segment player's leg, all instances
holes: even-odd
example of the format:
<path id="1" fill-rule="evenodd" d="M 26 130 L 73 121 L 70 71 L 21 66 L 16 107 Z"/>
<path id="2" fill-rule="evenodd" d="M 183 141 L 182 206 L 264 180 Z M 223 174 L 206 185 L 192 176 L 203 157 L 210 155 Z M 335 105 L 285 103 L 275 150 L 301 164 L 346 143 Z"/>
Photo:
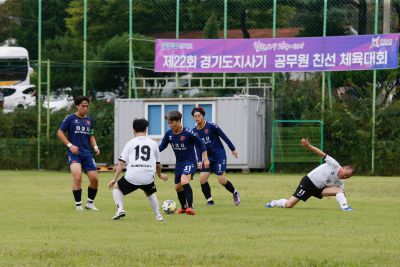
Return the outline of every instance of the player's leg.
<path id="1" fill-rule="evenodd" d="M 94 204 L 94 200 L 97 194 L 98 188 L 98 181 L 97 168 L 94 159 L 92 156 L 93 155 L 90 155 L 82 157 L 82 167 L 86 173 L 89 179 L 88 194 L 87 202 L 85 207 L 89 210 L 98 211 Z"/>
<path id="2" fill-rule="evenodd" d="M 117 210 L 116 214 L 112 217 L 113 220 L 117 220 L 125 216 L 126 215 L 125 211 L 123 207 L 123 202 L 124 196 L 136 190 L 138 187 L 128 182 L 125 178 L 126 177 L 123 177 L 117 181 L 118 182 L 113 185 L 113 197 L 116 207 L 117 205 Z"/>
<path id="3" fill-rule="evenodd" d="M 202 191 L 207 201 L 207 205 L 210 206 L 214 205 L 215 204 L 212 197 L 211 192 L 211 188 L 208 182 L 208 179 L 210 175 L 210 172 L 203 172 L 203 169 L 202 172 L 200 174 L 200 178 L 199 178 L 201 186 Z"/>
<path id="4" fill-rule="evenodd" d="M 226 159 L 224 158 L 225 159 L 218 160 L 214 166 L 214 171 L 216 174 L 218 178 L 218 182 L 223 186 L 233 195 L 234 204 L 237 206 L 240 204 L 240 197 L 239 193 L 235 188 L 231 182 L 227 179 L 226 172 L 226 167 L 227 169 L 226 163 Z"/>
<path id="5" fill-rule="evenodd" d="M 180 207 L 176 212 L 176 214 L 182 214 L 186 212 L 187 203 L 186 198 L 186 196 L 181 183 L 181 179 L 182 171 L 180 167 L 178 165 L 175 170 L 175 189 L 177 193 L 178 199 L 181 205 L 181 209 Z"/>
<path id="6" fill-rule="evenodd" d="M 91 171 L 86 172 L 89 179 L 88 196 L 87 200 L 86 209 L 87 209 L 95 211 L 98 211 L 94 204 L 94 200 L 97 194 L 98 188 L 98 180 L 97 171 L 95 170 Z"/>
<path id="7" fill-rule="evenodd" d="M 72 190 L 75 201 L 76 207 L 77 210 L 81 211 L 83 210 L 82 205 L 81 199 L 82 195 L 81 183 L 82 181 L 82 168 L 80 163 L 77 159 L 73 159 L 69 156 L 70 165 L 70 169 L 72 177 Z"/>
<path id="8" fill-rule="evenodd" d="M 190 182 L 192 178 L 192 174 L 188 173 L 189 174 L 185 174 L 183 173 L 181 177 L 181 181 L 182 187 L 184 191 L 186 198 L 187 204 L 186 213 L 190 215 L 195 215 L 195 213 L 193 207 L 193 193 L 192 189 L 190 185 Z"/>
<path id="9" fill-rule="evenodd" d="M 155 185 L 154 182 L 148 185 L 142 186 L 141 187 L 144 191 L 147 197 L 151 207 L 154 212 L 156 216 L 156 220 L 159 221 L 163 221 L 163 217 L 160 212 L 158 199 L 156 195 L 157 190 Z"/>
<path id="10" fill-rule="evenodd" d="M 284 208 L 292 208 L 301 200 L 305 202 L 311 197 L 316 190 L 318 190 L 312 183 L 310 179 L 306 176 L 304 176 L 293 194 L 289 199 L 283 199 L 273 200 L 267 203 L 265 206 L 267 208 L 279 207 Z"/>
<path id="11" fill-rule="evenodd" d="M 340 187 L 333 186 L 331 187 L 327 187 L 323 189 L 321 195 L 323 196 L 321 197 L 335 196 L 338 203 L 341 209 L 345 211 L 351 211 L 352 209 L 348 204 L 342 188 Z"/>
<path id="12" fill-rule="evenodd" d="M 278 207 L 285 208 L 293 208 L 300 200 L 299 198 L 292 196 L 288 199 L 283 199 L 273 200 L 265 205 L 266 208 Z"/>
<path id="13" fill-rule="evenodd" d="M 181 177 L 180 181 L 181 183 L 186 196 L 187 205 L 186 214 L 191 215 L 195 215 L 195 213 L 193 205 L 193 193 L 192 189 L 190 185 L 190 182 L 193 178 L 195 174 L 196 170 L 196 165 L 194 164 L 190 164 L 190 163 L 185 166 L 184 167 Z"/>
<path id="14" fill-rule="evenodd" d="M 218 176 L 218 180 L 220 184 L 226 188 L 230 193 L 232 193 L 234 201 L 234 203 L 237 207 L 240 203 L 240 197 L 239 193 L 235 188 L 232 183 L 228 180 L 226 176 L 226 172 L 223 172 L 222 174 Z"/>

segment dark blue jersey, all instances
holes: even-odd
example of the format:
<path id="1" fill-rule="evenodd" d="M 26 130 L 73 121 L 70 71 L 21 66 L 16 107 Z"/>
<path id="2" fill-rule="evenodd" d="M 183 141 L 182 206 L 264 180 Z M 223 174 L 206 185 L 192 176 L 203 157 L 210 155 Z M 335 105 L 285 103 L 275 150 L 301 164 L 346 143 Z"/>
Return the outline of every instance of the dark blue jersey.
<path id="1" fill-rule="evenodd" d="M 86 155 L 91 154 L 90 143 L 90 136 L 94 134 L 94 128 L 93 121 L 91 117 L 87 116 L 83 118 L 80 117 L 75 114 L 72 114 L 67 116 L 61 124 L 59 129 L 64 132 L 68 132 L 68 139 L 70 143 L 79 148 L 79 155 Z"/>
<path id="2" fill-rule="evenodd" d="M 233 144 L 217 124 L 208 122 L 207 121 L 204 127 L 200 129 L 194 128 L 193 130 L 203 141 L 206 145 L 208 156 L 210 160 L 217 160 L 222 158 L 226 158 L 226 155 L 224 147 L 221 141 L 222 138 L 232 152 L 235 150 L 235 146 Z M 196 155 L 201 159 L 200 154 Z"/>
<path id="3" fill-rule="evenodd" d="M 176 166 L 187 162 L 195 163 L 197 162 L 196 157 L 195 146 L 199 151 L 199 153 L 206 151 L 206 147 L 203 141 L 191 130 L 185 127 L 181 130 L 183 131 L 178 134 L 173 133 L 172 130 L 168 130 L 163 138 L 161 143 L 159 147 L 160 152 L 164 150 L 170 144 L 175 154 L 176 158 Z"/>

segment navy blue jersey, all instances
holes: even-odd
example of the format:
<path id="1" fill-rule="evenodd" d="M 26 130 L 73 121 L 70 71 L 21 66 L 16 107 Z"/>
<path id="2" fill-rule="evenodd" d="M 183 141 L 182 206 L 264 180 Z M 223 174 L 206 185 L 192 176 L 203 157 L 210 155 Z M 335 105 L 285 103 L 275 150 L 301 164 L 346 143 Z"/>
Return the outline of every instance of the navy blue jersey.
<path id="1" fill-rule="evenodd" d="M 87 116 L 83 118 L 80 117 L 75 114 L 71 114 L 66 117 L 63 121 L 59 129 L 64 132 L 68 132 L 68 139 L 70 143 L 79 148 L 79 155 L 86 155 L 91 154 L 90 143 L 90 136 L 94 134 L 94 128 L 93 121 L 91 117 Z"/>
<path id="2" fill-rule="evenodd" d="M 168 130 L 163 138 L 161 143 L 159 147 L 160 152 L 167 148 L 168 144 L 170 144 L 175 154 L 176 158 L 176 165 L 185 164 L 186 162 L 197 163 L 196 156 L 195 147 L 201 153 L 206 151 L 206 147 L 203 141 L 191 130 L 185 127 L 184 127 L 182 131 L 178 134 L 173 133 L 172 130 Z"/>
<path id="3" fill-rule="evenodd" d="M 226 158 L 226 155 L 224 147 L 221 141 L 221 137 L 228 146 L 231 151 L 235 151 L 235 147 L 233 144 L 217 124 L 208 122 L 206 121 L 205 126 L 201 129 L 194 128 L 193 130 L 203 141 L 206 145 L 208 156 L 210 160 L 216 160 Z M 197 156 L 201 159 L 200 155 L 198 153 Z"/>

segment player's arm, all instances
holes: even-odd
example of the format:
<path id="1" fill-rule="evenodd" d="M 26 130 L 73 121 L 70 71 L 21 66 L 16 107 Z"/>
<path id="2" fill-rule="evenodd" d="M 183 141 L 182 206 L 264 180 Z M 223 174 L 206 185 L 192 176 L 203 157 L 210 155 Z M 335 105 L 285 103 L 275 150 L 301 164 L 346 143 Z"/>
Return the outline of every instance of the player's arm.
<path id="1" fill-rule="evenodd" d="M 67 138 L 64 133 L 61 129 L 58 129 L 57 135 L 60 140 L 61 140 L 63 144 L 67 146 L 73 154 L 78 155 L 79 153 L 79 148 L 71 143 Z"/>
<path id="2" fill-rule="evenodd" d="M 157 162 L 156 167 L 157 176 L 161 179 L 165 181 L 167 181 L 168 177 L 165 173 L 164 175 L 161 171 L 162 169 L 161 163 L 159 162 Z"/>
<path id="3" fill-rule="evenodd" d="M 116 167 L 114 176 L 109 183 L 108 187 L 110 188 L 108 189 L 111 189 L 115 183 L 116 183 L 119 176 L 123 170 L 125 166 L 125 162 L 124 161 L 120 159 L 117 166 Z"/>
<path id="4" fill-rule="evenodd" d="M 93 148 L 95 152 L 95 155 L 98 156 L 100 155 L 100 150 L 98 146 L 97 147 L 97 143 L 94 135 L 91 135 L 90 138 L 90 143 Z"/>
<path id="5" fill-rule="evenodd" d="M 197 162 L 197 168 L 200 169 L 201 169 L 202 165 L 202 155 L 201 148 L 196 144 L 198 143 L 195 143 L 195 147 Z"/>
<path id="6" fill-rule="evenodd" d="M 319 156 L 324 158 L 326 155 L 326 153 L 325 153 L 318 148 L 310 144 L 309 140 L 306 138 L 302 138 L 301 141 L 301 145 L 303 146 L 312 152 L 318 155 Z"/>
<path id="7" fill-rule="evenodd" d="M 195 147 L 197 146 L 201 152 L 201 156 L 202 160 L 203 163 L 205 168 L 208 168 L 210 163 L 208 159 L 208 156 L 206 146 L 203 140 L 199 138 L 196 134 L 192 132 L 192 135 L 191 135 L 194 141 Z"/>
<path id="8" fill-rule="evenodd" d="M 228 137 L 226 135 L 222 130 L 220 127 L 215 124 L 212 124 L 214 128 L 219 136 L 228 146 L 231 151 L 232 151 L 232 155 L 236 158 L 238 158 L 238 153 L 235 147 Z"/>
<path id="9" fill-rule="evenodd" d="M 100 151 L 98 145 L 97 147 L 97 143 L 94 135 L 94 124 L 92 120 L 92 126 L 89 133 L 90 135 L 90 143 L 93 148 L 94 152 L 95 150 L 95 155 L 98 156 L 100 155 Z"/>
<path id="10" fill-rule="evenodd" d="M 160 152 L 158 147 L 156 143 L 154 142 L 155 155 L 156 163 L 156 172 L 159 178 L 165 181 L 169 178 L 168 177 L 166 174 L 164 174 L 161 172 L 162 168 L 160 161 Z"/>
<path id="11" fill-rule="evenodd" d="M 159 146 L 159 151 L 161 152 L 165 149 L 166 149 L 169 143 L 168 135 L 166 134 L 165 134 L 162 140 L 160 145 Z"/>

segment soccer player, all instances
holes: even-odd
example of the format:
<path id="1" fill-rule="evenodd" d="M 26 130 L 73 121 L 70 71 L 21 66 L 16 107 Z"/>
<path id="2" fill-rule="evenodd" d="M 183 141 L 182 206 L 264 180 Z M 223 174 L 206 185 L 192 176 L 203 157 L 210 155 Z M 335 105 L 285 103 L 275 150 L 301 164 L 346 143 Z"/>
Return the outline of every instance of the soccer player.
<path id="1" fill-rule="evenodd" d="M 278 207 L 285 208 L 292 208 L 301 200 L 305 202 L 312 196 L 321 199 L 324 197 L 332 196 L 336 196 L 336 199 L 340 206 L 341 210 L 346 211 L 352 211 L 352 208 L 348 204 L 344 192 L 344 185 L 343 180 L 351 177 L 354 172 L 354 168 L 351 166 L 342 166 L 334 159 L 319 149 L 311 145 L 308 139 L 303 138 L 300 143 L 306 148 L 321 157 L 323 157 L 326 163 L 319 166 L 303 177 L 293 195 L 288 200 L 286 199 L 273 200 L 265 205 L 266 208 Z"/>
<path id="2" fill-rule="evenodd" d="M 202 154 L 203 164 L 208 167 L 209 163 L 206 148 L 204 142 L 191 130 L 182 126 L 181 120 L 183 115 L 178 111 L 172 111 L 167 114 L 168 125 L 170 129 L 165 134 L 159 147 L 160 151 L 163 151 L 170 144 L 176 156 L 175 177 L 175 187 L 181 207 L 176 213 L 179 214 L 185 213 L 189 215 L 196 215 L 193 206 L 193 194 L 192 189 L 189 183 L 195 174 L 197 161 L 196 158 L 195 146 Z"/>
<path id="3" fill-rule="evenodd" d="M 68 161 L 73 179 L 72 189 L 77 211 L 83 211 L 81 199 L 82 193 L 81 185 L 82 181 L 82 168 L 89 178 L 88 195 L 87 202 L 85 207 L 88 210 L 98 211 L 94 204 L 94 200 L 96 196 L 98 187 L 98 181 L 96 164 L 91 151 L 90 145 L 92 146 L 96 156 L 100 155 L 99 147 L 97 146 L 94 134 L 94 126 L 93 119 L 86 115 L 89 109 L 89 98 L 84 96 L 79 96 L 75 98 L 75 104 L 78 112 L 69 115 L 65 118 L 60 127 L 57 134 L 59 138 L 68 148 Z M 68 139 L 64 133 L 63 132 L 68 132 Z"/>
<path id="4" fill-rule="evenodd" d="M 207 205 L 211 206 L 215 204 L 211 194 L 211 188 L 208 182 L 209 177 L 212 171 L 217 175 L 219 183 L 227 189 L 233 196 L 234 203 L 237 207 L 240 203 L 240 198 L 239 193 L 227 178 L 226 173 L 227 163 L 226 153 L 221 140 L 222 138 L 232 152 L 232 155 L 236 158 L 238 158 L 238 153 L 235 147 L 218 125 L 206 121 L 204 117 L 205 115 L 205 110 L 200 106 L 193 108 L 191 113 L 196 123 L 196 127 L 192 130 L 205 142 L 210 163 L 210 166 L 207 168 L 201 164 L 201 162 L 198 163 L 198 168 L 201 169 L 200 180 L 202 191 L 207 201 Z M 197 158 L 201 158 L 199 154 Z"/>
<path id="5" fill-rule="evenodd" d="M 157 190 L 154 181 L 154 176 L 156 172 L 159 178 L 165 181 L 168 179 L 167 175 L 161 173 L 160 154 L 157 143 L 145 135 L 147 135 L 148 120 L 142 119 L 135 119 L 133 122 L 134 138 L 129 141 L 125 146 L 119 158 L 119 162 L 116 168 L 114 177 L 109 183 L 109 189 L 113 188 L 113 197 L 118 209 L 115 215 L 112 219 L 117 220 L 125 216 L 125 212 L 123 208 L 123 200 L 124 196 L 138 189 L 142 189 L 145 193 L 158 221 L 164 221 L 159 209 L 159 203 L 156 194 L 155 194 Z M 125 166 L 126 163 L 127 167 L 126 172 L 122 178 L 117 181 L 117 179 Z"/>

